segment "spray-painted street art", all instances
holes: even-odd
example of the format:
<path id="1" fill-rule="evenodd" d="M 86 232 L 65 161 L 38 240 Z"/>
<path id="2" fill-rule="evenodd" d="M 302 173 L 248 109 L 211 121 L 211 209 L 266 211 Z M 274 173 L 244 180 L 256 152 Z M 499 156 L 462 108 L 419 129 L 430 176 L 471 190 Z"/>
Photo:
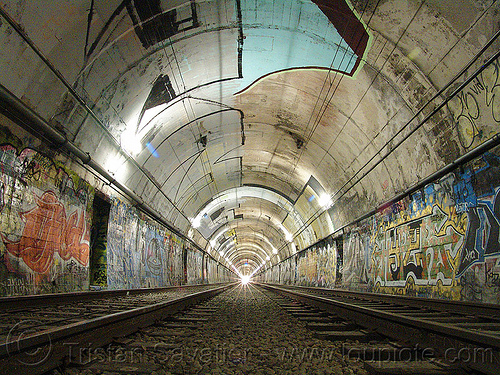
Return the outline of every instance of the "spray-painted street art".
<path id="1" fill-rule="evenodd" d="M 199 251 L 188 247 L 186 250 L 187 251 L 186 258 L 187 282 L 189 284 L 201 284 L 204 282 L 203 269 L 203 254 Z"/>
<path id="2" fill-rule="evenodd" d="M 280 264 L 279 277 L 281 277 L 282 278 L 278 281 L 281 283 L 286 284 L 293 284 L 295 279 L 296 258 L 288 258 Z M 279 279 L 275 279 L 273 280 L 277 280 Z"/>
<path id="3" fill-rule="evenodd" d="M 369 279 L 368 272 L 370 261 L 369 255 L 366 244 L 367 240 L 366 234 L 367 234 L 365 226 L 360 226 L 346 233 L 344 241 L 343 285 L 354 290 L 358 289 L 358 285 L 363 285 L 367 284 Z"/>
<path id="4" fill-rule="evenodd" d="M 107 238 L 109 215 L 110 205 L 96 195 L 94 199 L 93 212 L 93 217 L 91 239 L 91 260 L 89 272 L 90 274 L 90 285 L 102 288 L 107 287 Z"/>
<path id="5" fill-rule="evenodd" d="M 10 240 L 8 235 L 2 234 L 2 239 L 8 254 L 23 261 L 26 266 L 37 275 L 47 275 L 53 263 L 55 254 L 65 261 L 73 259 L 83 266 L 88 265 L 89 251 L 89 233 L 84 212 L 79 213 L 76 209 L 68 218 L 64 206 L 54 192 L 48 191 L 43 193 L 41 197 L 35 196 L 36 206 L 28 211 L 18 213 L 25 224 L 23 231 L 19 240 Z"/>
<path id="6" fill-rule="evenodd" d="M 368 245 L 363 249 L 371 254 L 372 266 L 367 268 L 370 281 L 376 290 L 409 294 L 481 301 L 499 303 L 498 290 L 494 283 L 489 284 L 483 275 L 490 273 L 494 279 L 499 270 L 496 265 L 500 259 L 498 186 L 500 185 L 499 175 L 500 157 L 491 153 L 486 153 L 480 158 L 440 180 L 426 186 L 422 191 L 415 193 L 403 206 L 400 201 L 396 213 L 383 214 L 373 219 L 374 228 Z M 482 296 L 473 296 L 466 291 L 480 285 Z"/>
<path id="7" fill-rule="evenodd" d="M 144 288 L 190 284 L 200 284 L 204 282 L 218 282 L 228 280 L 229 271 L 221 267 L 217 267 L 217 263 L 199 250 L 188 247 L 186 241 L 155 222 L 140 215 L 138 211 L 128 203 L 116 198 L 112 198 L 107 241 L 107 284 L 109 289 Z M 206 261 L 202 261 L 205 255 Z"/>
<path id="8" fill-rule="evenodd" d="M 109 289 L 119 289 L 140 287 L 140 282 L 138 274 L 135 270 L 139 270 L 140 258 L 140 251 L 133 251 L 138 248 L 137 239 L 137 230 L 139 219 L 137 211 L 125 203 L 117 199 L 113 199 L 110 214 L 108 228 L 107 268 L 108 272 L 108 278 L 107 283 Z"/>
<path id="9" fill-rule="evenodd" d="M 108 278 L 107 282 L 110 289 L 136 288 L 155 287 L 169 285 L 180 285 L 183 278 L 182 251 L 182 245 L 179 239 L 164 228 L 139 216 L 138 211 L 127 203 L 115 198 L 112 202 L 108 231 L 108 247 L 107 256 Z"/>
<path id="10" fill-rule="evenodd" d="M 33 149 L 22 147 L 21 142 L 2 130 L 2 141 L 7 141 L 0 145 L 1 180 L 0 199 L 1 273 L 0 277 L 1 295 L 29 294 L 51 292 L 73 291 L 88 287 L 88 276 L 90 229 L 93 196 L 94 192 L 91 186 L 73 173 L 59 165 L 52 159 Z"/>
<path id="11" fill-rule="evenodd" d="M 496 60 L 486 69 L 479 74 L 474 80 L 451 101 L 449 105 L 454 113 L 454 117 L 458 138 L 462 147 L 469 149 L 482 143 L 498 132 L 498 127 L 500 123 L 500 61 Z"/>
<path id="12" fill-rule="evenodd" d="M 343 237 L 343 255 L 342 280 L 337 285 L 347 289 L 448 299 L 500 303 L 500 158 L 498 149 L 480 157 L 407 197 L 389 206 L 354 226 L 345 229 Z M 283 283 L 320 286 L 335 286 L 336 268 L 333 255 L 328 255 L 329 263 L 324 263 L 325 247 L 316 246 L 297 254 L 296 277 L 292 280 L 282 279 Z M 290 258 L 280 265 L 282 269 L 296 259 Z M 327 283 L 323 283 L 321 274 L 328 271 Z M 272 274 L 269 269 L 267 278 L 272 282 Z"/>
<path id="13" fill-rule="evenodd" d="M 334 287 L 336 282 L 336 272 L 332 272 L 332 270 L 336 270 L 336 253 L 333 241 L 323 241 L 324 243 L 318 247 L 318 263 L 317 267 L 318 271 L 318 283 L 317 283 L 319 287 Z"/>
<path id="14" fill-rule="evenodd" d="M 335 286 L 336 272 L 336 251 L 334 251 L 333 242 L 330 237 L 326 240 L 324 240 L 305 251 L 298 254 L 296 262 L 297 271 L 296 276 L 296 284 L 306 286 L 332 287 Z M 290 266 L 290 257 L 287 263 Z M 286 272 L 290 275 L 290 270 Z"/>
<path id="15" fill-rule="evenodd" d="M 312 248 L 300 253 L 297 258 L 297 279 L 296 281 L 297 285 L 310 286 L 317 284 L 317 262 L 318 264 L 316 248 Z"/>

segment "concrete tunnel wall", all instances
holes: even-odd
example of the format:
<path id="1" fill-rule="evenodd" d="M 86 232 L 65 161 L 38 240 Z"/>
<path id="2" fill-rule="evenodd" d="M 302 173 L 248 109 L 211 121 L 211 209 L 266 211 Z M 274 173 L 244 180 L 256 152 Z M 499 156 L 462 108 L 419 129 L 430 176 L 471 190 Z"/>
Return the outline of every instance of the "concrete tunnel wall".
<path id="1" fill-rule="evenodd" d="M 83 291 L 92 286 L 109 289 L 140 288 L 223 282 L 229 280 L 233 273 L 189 241 L 142 213 L 123 197 L 102 183 L 98 184 L 93 176 L 63 155 L 57 155 L 45 144 L 27 133 L 4 117 L 0 115 L 0 159 L 2 167 L 0 174 L 0 219 L 2 250 L 0 266 L 0 296 Z M 97 198 L 96 187 L 101 192 Z"/>
<path id="2" fill-rule="evenodd" d="M 500 147 L 496 147 L 409 195 L 381 208 L 378 212 L 365 219 L 347 226 L 312 246 L 263 271 L 258 278 L 262 281 L 281 284 L 333 288 L 342 288 L 351 290 L 489 303 L 500 304 Z"/>

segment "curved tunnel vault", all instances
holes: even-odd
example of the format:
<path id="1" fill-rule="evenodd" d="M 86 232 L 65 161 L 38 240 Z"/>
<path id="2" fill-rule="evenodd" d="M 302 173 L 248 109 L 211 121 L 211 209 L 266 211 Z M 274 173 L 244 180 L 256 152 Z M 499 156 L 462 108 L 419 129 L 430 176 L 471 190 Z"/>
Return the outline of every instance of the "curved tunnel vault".
<path id="1" fill-rule="evenodd" d="M 499 1 L 464 0 L 459 7 L 454 1 L 344 0 L 176 0 L 48 1 L 2 2 L 0 30 L 0 84 L 91 159 L 96 170 L 74 160 L 71 167 L 105 195 L 130 193 L 139 209 L 154 215 L 215 259 L 241 274 L 250 274 L 279 263 L 380 207 L 498 134 L 500 120 L 497 61 L 470 91 L 452 97 L 453 91 L 482 64 L 498 52 Z M 7 109 L 2 113 L 15 120 Z"/>

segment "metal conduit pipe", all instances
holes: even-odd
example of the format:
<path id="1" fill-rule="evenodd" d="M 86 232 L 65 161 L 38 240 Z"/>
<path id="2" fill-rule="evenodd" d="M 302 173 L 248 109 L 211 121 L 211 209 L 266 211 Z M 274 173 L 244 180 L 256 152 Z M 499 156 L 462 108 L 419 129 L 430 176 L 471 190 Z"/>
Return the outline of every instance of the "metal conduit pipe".
<path id="1" fill-rule="evenodd" d="M 1 84 L 0 85 L 0 112 L 33 135 L 39 138 L 41 136 L 51 142 L 58 147 L 63 149 L 72 155 L 77 157 L 83 164 L 87 165 L 94 170 L 101 176 L 108 180 L 110 185 L 114 185 L 118 190 L 132 201 L 136 207 L 152 218 L 160 223 L 176 234 L 193 244 L 197 248 L 204 252 L 199 245 L 187 237 L 167 222 L 153 209 L 143 202 L 141 198 L 129 188 L 117 181 L 99 164 L 93 160 L 89 154 L 83 151 L 70 141 L 68 140 L 66 136 L 54 128 Z"/>

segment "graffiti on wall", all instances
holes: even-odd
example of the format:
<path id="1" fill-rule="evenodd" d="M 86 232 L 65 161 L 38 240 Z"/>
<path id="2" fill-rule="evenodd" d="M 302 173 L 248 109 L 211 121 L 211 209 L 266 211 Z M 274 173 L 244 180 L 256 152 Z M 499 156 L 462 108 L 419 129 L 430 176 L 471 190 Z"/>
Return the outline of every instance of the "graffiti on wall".
<path id="1" fill-rule="evenodd" d="M 141 232 L 139 249 L 141 250 L 141 259 L 139 267 L 136 271 L 140 279 L 140 284 L 146 287 L 155 287 L 169 285 L 168 269 L 167 264 L 167 256 L 169 243 L 169 239 L 165 230 L 156 226 L 145 223 L 141 223 Z"/>
<path id="2" fill-rule="evenodd" d="M 370 275 L 370 258 L 367 246 L 366 229 L 364 226 L 360 226 L 349 232 L 345 236 L 343 245 L 344 251 L 343 278 L 343 286 L 346 286 L 352 289 L 358 289 L 358 285 L 370 285 L 369 281 Z"/>
<path id="3" fill-rule="evenodd" d="M 185 274 L 183 252 L 185 241 L 157 223 L 140 216 L 139 212 L 129 204 L 114 197 L 112 201 L 108 230 L 107 255 L 108 276 L 107 281 L 109 289 L 137 288 L 158 287 L 172 285 L 180 285 L 184 283 Z M 203 255 L 200 251 L 188 249 L 186 267 L 187 283 L 202 283 L 204 274 L 203 265 Z M 210 268 L 205 272 L 212 276 L 212 280 L 218 280 Z"/>
<path id="4" fill-rule="evenodd" d="M 2 138 L 14 141 L 0 145 L 0 227 L 2 270 L 1 275 L 2 295 L 82 290 L 88 286 L 89 245 L 90 237 L 90 213 L 92 212 L 93 190 L 85 181 L 50 158 L 31 148 L 22 148 L 22 143 L 2 128 Z"/>
<path id="5" fill-rule="evenodd" d="M 203 277 L 203 253 L 195 249 L 189 247 L 186 248 L 187 254 L 187 259 L 186 263 L 187 269 L 187 284 L 202 284 L 204 280 Z"/>
<path id="6" fill-rule="evenodd" d="M 320 286 L 338 286 L 352 290 L 373 291 L 385 293 L 495 303 L 500 303 L 500 156 L 500 149 L 489 152 L 405 198 L 382 209 L 375 215 L 345 229 L 340 247 L 333 246 L 331 251 L 324 245 L 316 245 L 279 264 L 281 283 Z M 338 271 L 334 260 L 338 255 L 341 263 Z M 278 280 L 269 273 L 271 282 Z M 342 276 L 336 280 L 336 272 Z"/>
<path id="7" fill-rule="evenodd" d="M 109 214 L 109 204 L 103 200 L 96 196 L 94 202 L 93 211 L 93 218 L 91 238 L 91 249 L 90 278 L 90 284 L 94 286 L 107 287 L 107 238 Z"/>
<path id="8" fill-rule="evenodd" d="M 390 225 L 377 231 L 371 240 L 373 268 L 371 277 L 376 288 L 383 287 L 405 287 L 407 294 L 414 285 L 421 286 L 452 286 L 460 248 L 463 243 L 463 236 L 454 225 L 454 211 L 446 213 L 438 203 L 426 209 L 429 213 L 420 215 L 416 218 L 397 225 Z"/>
<path id="9" fill-rule="evenodd" d="M 488 257 L 500 254 L 500 246 L 499 237 L 500 225 L 499 221 L 500 215 L 500 199 L 498 186 L 500 186 L 500 158 L 493 154 L 486 154 L 470 168 L 462 174 L 462 182 L 456 186 L 457 210 L 467 213 L 468 221 L 465 244 L 462 250 L 460 266 L 458 271 L 460 275 L 472 265 L 477 262 L 482 262 Z"/>
<path id="10" fill-rule="evenodd" d="M 275 279 L 272 281 L 276 280 L 281 283 L 286 284 L 294 284 L 295 280 L 295 265 L 296 261 L 294 257 L 290 257 L 285 260 L 281 263 L 280 264 L 280 269 L 279 276 L 280 274 L 280 279 Z"/>
<path id="11" fill-rule="evenodd" d="M 457 274 L 461 287 L 460 291 L 461 299 L 466 300 L 500 303 L 500 242 L 499 238 L 500 226 L 500 158 L 498 154 L 488 153 L 474 161 L 461 175 L 464 182 L 457 191 L 462 193 L 457 195 L 460 209 L 466 213 L 468 219 L 464 243 L 460 256 L 460 262 Z"/>
<path id="12" fill-rule="evenodd" d="M 500 158 L 492 153 L 485 153 L 479 158 L 439 180 L 426 186 L 403 202 L 370 219 L 373 223 L 369 241 L 345 256 L 352 262 L 364 254 L 370 254 L 371 262 L 357 275 L 368 275 L 360 282 L 368 289 L 374 286 L 377 291 L 434 297 L 440 297 L 498 303 L 498 286 L 495 281 L 499 276 L 500 246 L 499 238 L 500 220 L 499 186 Z"/>
<path id="13" fill-rule="evenodd" d="M 137 229 L 139 225 L 139 218 L 137 212 L 129 205 L 115 198 L 112 202 L 109 219 L 108 229 L 107 252 L 107 283 L 109 289 L 119 289 L 140 287 L 140 283 L 137 271 L 139 270 L 140 258 L 140 253 L 137 249 Z"/>
<path id="14" fill-rule="evenodd" d="M 317 287 L 334 287 L 336 282 L 336 249 L 332 240 L 328 240 L 319 245 L 317 249 L 318 254 L 317 261 Z"/>
<path id="15" fill-rule="evenodd" d="M 318 255 L 314 248 L 309 250 L 299 253 L 297 260 L 297 285 L 308 286 L 315 285 L 317 278 L 318 273 L 317 270 L 317 257 Z"/>
<path id="16" fill-rule="evenodd" d="M 485 141 L 498 132 L 498 126 L 500 123 L 500 62 L 497 58 L 489 67 L 484 70 L 463 90 L 450 102 L 449 107 L 454 113 L 454 117 L 459 141 L 464 149 L 469 149 Z"/>
<path id="17" fill-rule="evenodd" d="M 63 260 L 73 259 L 83 266 L 87 266 L 89 258 L 89 229 L 87 223 L 85 210 L 76 210 L 67 216 L 65 208 L 54 192 L 47 191 L 40 197 L 36 196 L 36 206 L 28 211 L 18 213 L 25 224 L 20 239 L 16 240 L 10 240 L 8 235 L 1 234 L 7 253 L 17 259 L 21 259 L 28 268 L 37 275 L 48 275 L 56 254 Z"/>
<path id="18" fill-rule="evenodd" d="M 298 285 L 308 286 L 331 287 L 335 286 L 336 276 L 336 259 L 337 255 L 335 249 L 332 239 L 328 238 L 308 249 L 299 253 L 296 258 L 290 258 L 283 262 L 281 270 L 285 272 L 284 281 L 288 282 L 294 272 L 292 272 L 296 267 L 295 283 Z"/>

